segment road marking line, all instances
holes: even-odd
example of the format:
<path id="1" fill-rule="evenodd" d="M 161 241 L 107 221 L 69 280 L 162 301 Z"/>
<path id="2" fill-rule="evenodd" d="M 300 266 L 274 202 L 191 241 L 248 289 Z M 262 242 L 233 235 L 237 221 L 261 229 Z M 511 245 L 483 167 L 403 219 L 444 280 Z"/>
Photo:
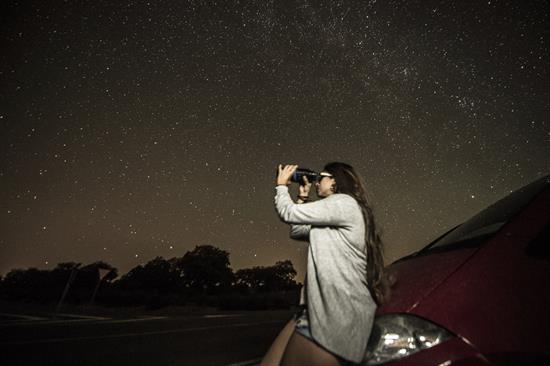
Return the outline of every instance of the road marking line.
<path id="1" fill-rule="evenodd" d="M 4 313 L 0 313 L 0 315 L 13 317 L 26 319 L 27 320 L 46 320 L 49 318 L 45 318 L 32 316 L 18 314 Z"/>
<path id="2" fill-rule="evenodd" d="M 112 319 L 107 317 L 90 316 L 84 315 L 72 314 L 60 313 L 62 314 L 57 314 L 57 316 L 61 316 L 73 318 L 82 319 L 86 319 L 103 320 Z"/>
<path id="3" fill-rule="evenodd" d="M 242 316 L 245 314 L 216 314 L 212 315 L 204 315 L 203 318 L 218 318 L 231 317 L 235 317 Z"/>
<path id="4" fill-rule="evenodd" d="M 259 365 L 262 359 L 263 358 L 259 358 L 257 359 L 249 360 L 236 363 L 233 363 L 225 366 L 250 366 Z"/>
<path id="5" fill-rule="evenodd" d="M 162 316 L 156 316 L 152 317 L 148 317 L 131 319 L 122 319 L 118 320 L 114 319 L 101 322 L 102 324 L 106 323 L 110 324 L 117 323 L 128 323 L 133 322 L 148 321 L 153 320 L 168 319 L 168 317 Z"/>
<path id="6" fill-rule="evenodd" d="M 108 339 L 130 337 L 154 335 L 167 334 L 180 333 L 196 331 L 219 329 L 237 327 L 242 327 L 259 325 L 270 324 L 281 324 L 285 322 L 285 320 L 281 321 L 271 321 L 251 323 L 241 323 L 228 325 L 210 326 L 181 329 L 176 329 L 161 331 L 157 331 L 137 333 L 129 333 L 100 336 L 86 336 L 70 338 L 57 338 L 21 341 L 5 342 L 0 342 L 0 345 L 18 345 L 42 343 L 55 343 L 69 341 L 94 340 Z"/>
<path id="7" fill-rule="evenodd" d="M 93 319 L 60 319 L 56 320 L 52 319 L 44 319 L 46 320 L 28 321 L 22 321 L 4 322 L 0 322 L 0 327 L 19 326 L 38 326 L 56 324 L 64 324 L 92 322 L 95 320 Z"/>
<path id="8" fill-rule="evenodd" d="M 98 324 L 128 323 L 133 322 L 147 321 L 154 320 L 167 319 L 168 317 L 156 316 L 158 317 L 147 317 L 131 319 L 118 319 L 93 317 L 89 317 L 82 319 L 59 319 L 37 318 L 37 320 L 44 320 L 39 322 L 33 322 L 17 320 L 0 322 L 0 327 L 4 326 L 23 325 L 40 325 L 63 324 L 77 323 L 88 322 L 92 322 L 95 320 L 100 321 Z"/>
<path id="9" fill-rule="evenodd" d="M 50 320 L 37 323 L 32 323 L 32 325 L 52 324 L 57 324 L 74 323 L 87 322 L 91 322 L 95 320 L 96 319 L 50 319 Z"/>

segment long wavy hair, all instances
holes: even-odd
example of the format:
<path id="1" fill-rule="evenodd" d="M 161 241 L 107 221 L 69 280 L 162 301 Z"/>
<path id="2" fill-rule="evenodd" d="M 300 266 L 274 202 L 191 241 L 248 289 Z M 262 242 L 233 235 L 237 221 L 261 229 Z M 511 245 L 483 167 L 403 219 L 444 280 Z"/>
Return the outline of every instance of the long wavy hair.
<path id="1" fill-rule="evenodd" d="M 335 180 L 335 184 L 333 188 L 333 193 L 341 193 L 349 195 L 357 201 L 361 209 L 365 225 L 365 252 L 367 260 L 366 269 L 367 285 L 374 300 L 379 306 L 389 299 L 390 292 L 390 288 L 393 282 L 388 271 L 385 271 L 383 255 L 383 243 L 377 230 L 372 209 L 369 203 L 367 196 L 366 185 L 362 177 L 355 171 L 353 167 L 347 164 L 339 162 L 333 162 L 325 165 L 324 170 L 332 175 Z"/>

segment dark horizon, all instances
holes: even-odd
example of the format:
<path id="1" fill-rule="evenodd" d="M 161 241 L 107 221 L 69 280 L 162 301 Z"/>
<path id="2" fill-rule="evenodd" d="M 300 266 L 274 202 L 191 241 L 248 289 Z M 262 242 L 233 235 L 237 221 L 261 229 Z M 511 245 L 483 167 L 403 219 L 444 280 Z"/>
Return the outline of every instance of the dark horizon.
<path id="1" fill-rule="evenodd" d="M 13 268 L 4 273 L 0 273 L 0 283 L 10 271 L 25 271 L 34 269 L 43 270 L 52 270 L 60 267 L 60 265 L 66 265 L 70 264 L 79 265 L 80 268 L 94 265 L 99 263 L 103 263 L 110 266 L 118 275 L 110 280 L 114 281 L 118 280 L 122 277 L 138 267 L 146 265 L 158 259 L 161 259 L 168 262 L 172 262 L 180 259 L 193 250 L 189 250 L 180 256 L 167 257 L 157 256 L 137 265 L 124 272 L 119 271 L 119 269 L 107 260 L 101 259 L 94 260 L 90 262 L 85 263 L 72 260 L 56 263 L 46 268 L 31 267 L 21 268 Z M 294 265 L 289 259 L 279 261 L 275 261 L 269 265 L 254 266 L 238 268 L 233 268 L 230 262 L 230 257 L 231 253 L 228 253 L 229 257 L 229 261 L 228 265 L 234 273 L 242 269 L 263 268 L 274 266 L 278 263 L 287 261 Z M 205 247 L 203 246 L 198 246 L 194 249 L 198 247 Z"/>

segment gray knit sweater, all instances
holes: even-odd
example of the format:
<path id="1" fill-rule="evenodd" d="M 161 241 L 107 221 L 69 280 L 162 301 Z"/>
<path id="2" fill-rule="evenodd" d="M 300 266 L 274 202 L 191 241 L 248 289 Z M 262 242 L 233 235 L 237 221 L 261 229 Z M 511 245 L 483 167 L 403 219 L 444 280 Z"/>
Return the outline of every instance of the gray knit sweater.
<path id="1" fill-rule="evenodd" d="M 290 236 L 295 239 L 309 241 L 306 278 L 300 302 L 307 304 L 311 334 L 315 341 L 331 352 L 347 360 L 358 363 L 363 359 L 374 316 L 376 305 L 367 289 L 366 276 L 365 227 L 361 210 L 355 199 L 345 194 L 333 194 L 323 199 L 310 203 L 296 204 L 291 200 L 287 186 L 280 185 L 276 187 L 275 206 L 278 214 L 282 221 L 291 225 Z"/>

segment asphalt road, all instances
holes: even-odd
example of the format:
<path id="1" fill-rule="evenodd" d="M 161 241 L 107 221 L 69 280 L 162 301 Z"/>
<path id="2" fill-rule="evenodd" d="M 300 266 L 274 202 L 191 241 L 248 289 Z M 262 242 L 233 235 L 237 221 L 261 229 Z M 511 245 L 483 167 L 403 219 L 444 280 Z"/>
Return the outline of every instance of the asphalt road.
<path id="1" fill-rule="evenodd" d="M 262 357 L 276 336 L 293 314 L 288 311 L 261 311 L 200 316 L 172 317 L 140 317 L 128 318 L 84 317 L 67 314 L 57 319 L 16 314 L 0 314 L 0 365 L 72 365 L 92 365 L 96 366 L 115 365 L 149 365 L 162 366 L 166 365 L 191 366 L 213 365 L 217 366 L 254 364 L 251 360 L 257 360 Z"/>

